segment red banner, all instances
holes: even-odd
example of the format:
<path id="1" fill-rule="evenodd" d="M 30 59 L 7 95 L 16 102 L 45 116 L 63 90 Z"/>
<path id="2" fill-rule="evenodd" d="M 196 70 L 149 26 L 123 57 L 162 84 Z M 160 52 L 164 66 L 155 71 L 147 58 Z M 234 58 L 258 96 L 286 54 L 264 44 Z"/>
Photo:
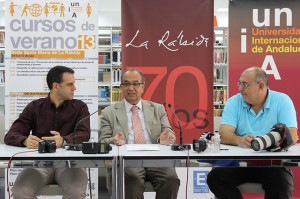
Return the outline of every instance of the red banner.
<path id="1" fill-rule="evenodd" d="M 299 13 L 300 1 L 290 0 L 240 0 L 238 1 L 230 1 L 229 8 L 229 69 L 230 79 L 229 86 L 230 96 L 237 93 L 237 82 L 242 71 L 251 66 L 258 66 L 266 70 L 269 78 L 270 89 L 286 93 L 290 96 L 294 103 L 297 112 L 298 124 L 299 124 L 300 95 L 296 85 L 299 77 L 300 47 L 300 32 Z"/>
<path id="2" fill-rule="evenodd" d="M 150 100 L 167 105 L 170 104 L 174 108 L 183 128 L 183 143 L 191 143 L 193 139 L 199 137 L 204 131 L 213 131 L 213 1 L 209 0 L 150 0 L 122 0 L 122 69 L 125 70 L 129 68 L 134 67 L 144 72 L 146 76 L 146 81 L 143 99 Z M 178 138 L 179 132 L 177 123 L 172 114 L 171 110 L 166 106 L 171 124 L 175 130 Z"/>

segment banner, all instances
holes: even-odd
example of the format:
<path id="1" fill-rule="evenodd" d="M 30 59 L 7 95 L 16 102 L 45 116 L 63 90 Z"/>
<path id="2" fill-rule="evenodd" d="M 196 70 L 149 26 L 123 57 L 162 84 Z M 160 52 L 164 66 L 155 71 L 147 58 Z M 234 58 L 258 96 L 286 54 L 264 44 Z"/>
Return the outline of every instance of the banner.
<path id="1" fill-rule="evenodd" d="M 239 0 L 239 1 L 229 1 L 229 70 L 230 78 L 229 85 L 230 97 L 238 92 L 237 83 L 243 70 L 251 66 L 257 66 L 265 69 L 268 75 L 270 89 L 283 92 L 290 96 L 294 103 L 296 110 L 299 125 L 300 113 L 300 97 L 298 89 L 296 85 L 298 81 L 300 68 L 299 69 L 300 56 L 299 58 L 300 46 L 300 26 L 299 15 L 300 2 L 295 0 Z"/>
<path id="2" fill-rule="evenodd" d="M 97 7 L 97 0 L 75 2 L 71 0 L 45 1 L 31 0 L 10 0 L 5 2 L 7 10 L 5 13 L 6 20 L 5 55 L 6 77 L 5 100 L 5 132 L 7 132 L 11 125 L 18 117 L 28 103 L 33 100 L 38 98 L 45 97 L 49 91 L 45 78 L 49 69 L 57 65 L 62 65 L 73 68 L 75 71 L 76 89 L 74 98 L 83 100 L 88 106 L 91 113 L 98 109 L 98 50 L 97 46 L 98 28 L 98 11 L 93 9 Z M 92 132 L 91 139 L 98 140 L 98 119 L 96 115 L 91 118 L 91 126 Z"/>
<path id="3" fill-rule="evenodd" d="M 213 131 L 213 1 L 209 0 L 189 0 L 185 1 L 175 0 L 122 0 L 122 71 L 134 67 L 144 72 L 146 77 L 145 89 L 142 98 L 166 105 L 166 109 L 169 116 L 170 122 L 177 135 L 177 144 L 179 141 L 179 126 L 168 105 L 170 104 L 173 108 L 180 121 L 183 131 L 183 143 L 192 143 L 193 138 L 198 138 L 204 131 Z"/>

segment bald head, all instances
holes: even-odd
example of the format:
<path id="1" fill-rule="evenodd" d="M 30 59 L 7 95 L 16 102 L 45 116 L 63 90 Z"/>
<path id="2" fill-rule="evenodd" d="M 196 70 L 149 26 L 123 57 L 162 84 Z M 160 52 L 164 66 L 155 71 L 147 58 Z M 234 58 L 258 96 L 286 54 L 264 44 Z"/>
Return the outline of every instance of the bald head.
<path id="1" fill-rule="evenodd" d="M 267 87 L 268 85 L 268 77 L 265 71 L 262 69 L 258 67 L 254 66 L 255 67 L 246 68 L 248 69 L 244 70 L 242 74 L 250 74 L 252 73 L 255 79 L 255 82 L 264 82 Z"/>

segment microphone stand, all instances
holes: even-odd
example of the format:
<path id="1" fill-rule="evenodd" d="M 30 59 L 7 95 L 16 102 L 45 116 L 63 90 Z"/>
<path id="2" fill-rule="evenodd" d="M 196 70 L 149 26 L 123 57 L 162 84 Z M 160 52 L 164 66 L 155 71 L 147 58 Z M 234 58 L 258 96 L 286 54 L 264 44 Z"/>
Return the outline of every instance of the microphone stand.
<path id="1" fill-rule="evenodd" d="M 98 110 L 89 115 L 83 118 L 77 122 L 75 126 L 73 136 L 74 134 L 73 139 L 73 143 L 71 144 L 67 144 L 65 145 L 65 149 L 69 150 L 78 151 L 82 151 L 82 144 L 77 144 L 76 137 L 76 132 L 78 124 L 80 124 L 80 123 L 94 114 L 98 112 Z"/>
<path id="2" fill-rule="evenodd" d="M 186 150 L 190 150 L 191 148 L 192 147 L 188 144 L 182 144 L 183 140 L 183 136 L 181 124 L 171 105 L 172 104 L 168 104 L 168 106 L 171 110 L 179 126 L 180 134 L 180 144 L 175 144 L 171 145 L 171 150 L 176 151 Z"/>

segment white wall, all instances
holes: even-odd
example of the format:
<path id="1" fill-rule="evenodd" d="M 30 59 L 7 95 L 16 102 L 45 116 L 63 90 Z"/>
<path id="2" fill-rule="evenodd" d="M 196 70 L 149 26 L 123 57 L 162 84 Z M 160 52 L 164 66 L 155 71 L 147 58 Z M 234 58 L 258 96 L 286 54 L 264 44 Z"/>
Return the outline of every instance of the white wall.
<path id="1" fill-rule="evenodd" d="M 216 18 L 217 16 L 218 27 L 228 27 L 228 12 L 221 12 L 219 13 L 215 13 Z"/>
<path id="2" fill-rule="evenodd" d="M 120 27 L 121 25 L 121 12 L 119 11 L 98 11 L 99 15 L 98 16 L 98 22 L 99 26 L 115 26 Z"/>

